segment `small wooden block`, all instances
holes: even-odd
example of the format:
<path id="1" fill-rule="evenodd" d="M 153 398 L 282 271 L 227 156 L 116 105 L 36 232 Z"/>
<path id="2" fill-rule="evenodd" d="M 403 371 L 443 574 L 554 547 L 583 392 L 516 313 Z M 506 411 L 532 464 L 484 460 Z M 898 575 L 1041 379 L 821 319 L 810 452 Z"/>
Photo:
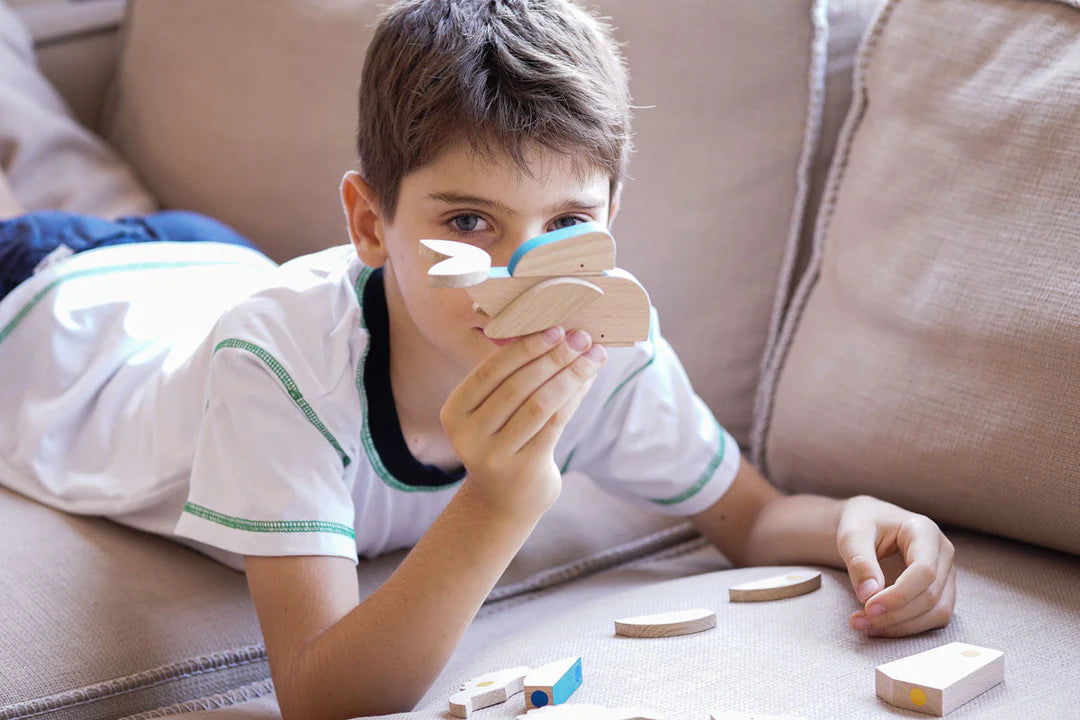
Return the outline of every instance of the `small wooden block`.
<path id="1" fill-rule="evenodd" d="M 546 277 L 560 275 L 596 275 L 615 267 L 615 241 L 600 222 L 581 223 L 535 237 L 522 245 L 513 255 L 507 265 L 509 274 L 515 277 Z"/>
<path id="2" fill-rule="evenodd" d="M 740 584 L 729 588 L 729 601 L 734 602 L 753 602 L 774 600 L 792 597 L 808 593 L 821 587 L 821 573 L 816 571 L 793 571 L 778 576 Z"/>
<path id="3" fill-rule="evenodd" d="M 627 637 L 647 638 L 666 637 L 690 634 L 710 629 L 716 626 L 716 613 L 707 609 L 693 609 L 626 618 L 615 621 L 615 634 Z"/>
<path id="4" fill-rule="evenodd" d="M 524 680 L 524 686 L 526 709 L 538 708 L 550 705 L 563 704 L 582 684 L 582 665 L 580 655 L 561 659 L 542 666 L 529 673 Z"/>
<path id="5" fill-rule="evenodd" d="M 663 720 L 662 716 L 656 713 L 638 708 L 607 708 L 602 706 L 587 704 L 563 704 L 531 710 L 524 714 L 517 716 L 517 720 Z"/>
<path id="6" fill-rule="evenodd" d="M 604 294 L 572 315 L 564 324 L 567 331 L 578 329 L 587 331 L 595 343 L 606 345 L 630 344 L 648 339 L 651 319 L 649 295 L 633 275 L 617 267 L 601 275 L 582 278 L 600 289 Z M 487 281 L 467 288 L 480 311 L 492 318 L 496 317 L 518 297 L 546 279 L 534 277 L 515 278 L 505 274 L 503 268 L 493 268 Z"/>
<path id="7" fill-rule="evenodd" d="M 583 279 L 571 277 L 558 277 L 544 280 L 530 287 L 514 299 L 488 323 L 483 332 L 490 338 L 501 338 L 516 337 L 529 334 L 562 324 L 604 294 L 598 286 Z"/>
<path id="8" fill-rule="evenodd" d="M 483 282 L 488 278 L 491 266 L 491 256 L 482 249 L 471 244 L 449 240 L 423 239 L 420 243 L 420 251 L 422 256 L 435 263 L 428 271 L 429 282 L 433 287 L 467 287 Z"/>
<path id="9" fill-rule="evenodd" d="M 524 690 L 524 678 L 532 670 L 525 665 L 484 674 L 462 684 L 460 691 L 449 698 L 449 713 L 455 717 L 467 719 L 472 711 L 504 702 L 510 697 Z"/>
<path id="10" fill-rule="evenodd" d="M 878 697 L 895 706 L 928 714 L 943 716 L 1004 680 L 1004 652 L 957 642 L 933 649 L 876 667 L 876 692 Z"/>
<path id="11" fill-rule="evenodd" d="M 734 711 L 713 711 L 710 715 L 710 720 L 805 720 L 804 716 L 776 715 L 767 715 L 755 713 L 750 713 Z"/>

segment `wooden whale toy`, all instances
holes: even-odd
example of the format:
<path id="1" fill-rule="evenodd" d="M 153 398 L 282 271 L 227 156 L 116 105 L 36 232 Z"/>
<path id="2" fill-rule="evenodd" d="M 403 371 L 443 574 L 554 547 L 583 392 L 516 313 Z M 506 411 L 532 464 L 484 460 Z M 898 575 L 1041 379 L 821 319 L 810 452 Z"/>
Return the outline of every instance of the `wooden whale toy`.
<path id="1" fill-rule="evenodd" d="M 419 241 L 422 255 L 435 264 L 428 271 L 429 282 L 436 287 L 466 288 L 473 300 L 475 309 L 491 318 L 484 331 L 490 339 L 510 338 L 537 332 L 556 325 L 588 331 L 594 343 L 610 346 L 630 345 L 648 339 L 650 324 L 650 301 L 644 288 L 632 274 L 614 266 L 615 241 L 602 224 L 592 222 L 578 224 L 535 237 L 518 248 L 506 267 L 492 267 L 488 252 L 471 244 L 456 241 L 427 239 Z"/>

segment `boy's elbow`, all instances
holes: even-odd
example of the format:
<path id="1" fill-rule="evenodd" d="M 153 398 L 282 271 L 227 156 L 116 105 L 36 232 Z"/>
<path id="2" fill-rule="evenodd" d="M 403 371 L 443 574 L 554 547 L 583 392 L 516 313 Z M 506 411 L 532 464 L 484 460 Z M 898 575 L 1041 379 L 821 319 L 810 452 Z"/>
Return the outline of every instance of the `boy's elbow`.
<path id="1" fill-rule="evenodd" d="M 409 688 L 397 683 L 380 683 L 377 678 L 357 677 L 351 687 L 339 688 L 328 685 L 327 678 L 318 676 L 311 670 L 312 665 L 300 657 L 297 662 L 288 663 L 282 673 L 273 675 L 276 696 L 282 720 L 348 720 L 352 718 L 410 712 L 420 701 L 428 688 Z M 370 686 L 365 693 L 364 686 Z"/>

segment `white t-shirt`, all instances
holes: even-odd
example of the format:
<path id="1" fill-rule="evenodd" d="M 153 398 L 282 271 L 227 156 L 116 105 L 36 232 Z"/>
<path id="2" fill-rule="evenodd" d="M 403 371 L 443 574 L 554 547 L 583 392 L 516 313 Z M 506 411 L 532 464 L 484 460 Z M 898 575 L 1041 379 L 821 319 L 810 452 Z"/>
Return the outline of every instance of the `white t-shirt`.
<path id="1" fill-rule="evenodd" d="M 464 476 L 421 464 L 409 453 L 399 427 L 389 380 L 388 321 L 381 273 L 362 266 L 350 245 L 333 248 L 277 265 L 247 248 L 217 243 L 153 243 L 100 248 L 75 255 L 31 277 L 0 302 L 0 484 L 67 512 L 98 515 L 185 543 L 239 570 L 243 555 L 322 555 L 371 557 L 415 544 L 449 502 Z M 557 445 L 554 457 L 563 469 L 581 470 L 610 492 L 668 514 L 689 515 L 706 509 L 728 490 L 739 465 L 739 447 L 694 393 L 674 352 L 660 335 L 654 311 L 651 341 L 609 351 L 609 359 Z"/>

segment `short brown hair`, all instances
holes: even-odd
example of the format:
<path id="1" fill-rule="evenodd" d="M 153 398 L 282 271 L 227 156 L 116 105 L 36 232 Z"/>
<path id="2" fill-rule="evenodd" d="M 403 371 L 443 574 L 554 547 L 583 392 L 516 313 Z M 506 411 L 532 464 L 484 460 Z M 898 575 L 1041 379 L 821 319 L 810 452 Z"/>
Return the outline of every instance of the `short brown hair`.
<path id="1" fill-rule="evenodd" d="M 533 145 L 570 157 L 577 172 L 605 171 L 610 178 L 612 192 L 623 179 L 630 150 L 630 100 L 626 68 L 606 23 L 568 0 L 403 0 L 390 7 L 380 21 L 367 52 L 359 92 L 358 151 L 362 175 L 372 187 L 383 211 L 394 217 L 402 177 L 434 160 L 449 145 L 463 140 L 484 157 L 491 160 L 503 151 L 527 174 L 525 152 Z"/>

